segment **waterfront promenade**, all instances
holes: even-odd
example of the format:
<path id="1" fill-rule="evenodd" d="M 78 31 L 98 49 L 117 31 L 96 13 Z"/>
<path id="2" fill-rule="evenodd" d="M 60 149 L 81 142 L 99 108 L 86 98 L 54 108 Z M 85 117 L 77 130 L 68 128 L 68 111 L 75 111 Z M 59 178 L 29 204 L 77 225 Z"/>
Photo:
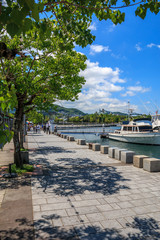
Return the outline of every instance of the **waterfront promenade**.
<path id="1" fill-rule="evenodd" d="M 70 142 L 64 139 L 54 135 L 47 135 L 43 133 L 37 134 L 28 133 L 28 144 L 30 156 L 30 161 L 34 164 L 41 164 L 43 169 L 43 174 L 36 176 L 32 176 L 30 186 L 30 180 L 21 179 L 23 184 L 12 189 L 7 189 L 2 206 L 0 226 L 0 230 L 6 225 L 9 218 L 15 217 L 16 226 L 10 225 L 6 231 L 2 230 L 3 236 L 1 240 L 9 239 L 38 240 L 134 240 L 142 240 L 160 239 L 160 173 L 151 173 L 147 172 L 142 169 L 136 168 L 131 165 L 125 165 L 114 159 L 109 158 L 108 155 L 89 150 L 87 146 L 77 145 L 77 142 Z M 14 212 L 11 206 L 8 209 L 7 201 L 13 204 Z M 34 237 L 33 234 L 32 223 L 34 223 Z M 8 217 L 2 219 L 6 212 Z"/>
<path id="2" fill-rule="evenodd" d="M 148 173 L 141 169 L 137 169 L 131 165 L 123 165 L 117 160 L 108 158 L 108 156 L 88 149 L 87 146 L 81 146 L 54 135 L 35 134 L 29 136 L 29 148 L 33 150 L 30 154 L 30 160 L 34 163 L 40 163 L 45 167 L 43 176 L 32 177 L 32 194 L 33 214 L 36 240 L 69 239 L 97 240 L 114 239 L 160 239 L 160 187 L 159 183 L 160 177 L 160 173 Z"/>

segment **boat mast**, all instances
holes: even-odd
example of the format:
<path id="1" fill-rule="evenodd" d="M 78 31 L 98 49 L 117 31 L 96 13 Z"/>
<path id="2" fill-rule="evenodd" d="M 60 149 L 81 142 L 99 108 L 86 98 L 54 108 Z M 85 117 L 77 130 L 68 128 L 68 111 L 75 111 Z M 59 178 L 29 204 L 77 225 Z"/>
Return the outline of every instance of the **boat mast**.
<path id="1" fill-rule="evenodd" d="M 133 109 L 130 108 L 130 101 L 128 101 L 128 121 L 130 121 L 131 116 L 133 112 Z"/>

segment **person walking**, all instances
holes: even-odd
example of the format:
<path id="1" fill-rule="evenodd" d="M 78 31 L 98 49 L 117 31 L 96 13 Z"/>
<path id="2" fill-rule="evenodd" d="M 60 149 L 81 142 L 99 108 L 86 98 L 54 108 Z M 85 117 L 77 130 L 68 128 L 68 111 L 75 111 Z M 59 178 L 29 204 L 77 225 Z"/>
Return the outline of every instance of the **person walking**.
<path id="1" fill-rule="evenodd" d="M 44 124 L 43 128 L 44 134 L 46 131 L 46 124 Z"/>
<path id="2" fill-rule="evenodd" d="M 46 132 L 48 135 L 49 131 L 49 125 L 47 121 L 46 128 Z"/>

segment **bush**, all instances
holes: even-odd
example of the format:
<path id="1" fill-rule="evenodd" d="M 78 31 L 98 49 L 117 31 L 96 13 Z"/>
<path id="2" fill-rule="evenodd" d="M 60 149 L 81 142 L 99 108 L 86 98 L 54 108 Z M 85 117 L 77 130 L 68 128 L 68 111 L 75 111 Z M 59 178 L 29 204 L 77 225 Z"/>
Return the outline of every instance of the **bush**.
<path id="1" fill-rule="evenodd" d="M 22 174 L 28 172 L 33 172 L 34 170 L 34 166 L 33 165 L 25 164 L 23 166 L 21 170 L 21 168 L 17 168 L 16 165 L 17 164 L 13 164 L 11 167 L 11 172 L 13 173 Z"/>

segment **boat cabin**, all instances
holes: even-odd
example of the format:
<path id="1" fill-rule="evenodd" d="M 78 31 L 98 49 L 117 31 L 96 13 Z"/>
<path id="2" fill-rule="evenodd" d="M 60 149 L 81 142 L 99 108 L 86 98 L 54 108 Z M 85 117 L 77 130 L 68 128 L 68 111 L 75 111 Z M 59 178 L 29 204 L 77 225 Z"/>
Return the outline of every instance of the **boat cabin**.
<path id="1" fill-rule="evenodd" d="M 153 131 L 152 127 L 152 123 L 151 122 L 148 118 L 143 118 L 145 119 L 135 119 L 131 121 L 127 124 L 123 124 L 121 127 L 121 128 L 122 129 L 117 131 L 116 129 L 115 133 L 130 132 L 128 133 L 144 132 L 151 132 Z"/>
<path id="2" fill-rule="evenodd" d="M 138 126 L 132 125 L 122 125 L 121 130 L 121 131 L 136 132 L 141 132 L 152 131 L 152 126 L 148 125 L 142 125 L 140 126 L 136 125 Z"/>

